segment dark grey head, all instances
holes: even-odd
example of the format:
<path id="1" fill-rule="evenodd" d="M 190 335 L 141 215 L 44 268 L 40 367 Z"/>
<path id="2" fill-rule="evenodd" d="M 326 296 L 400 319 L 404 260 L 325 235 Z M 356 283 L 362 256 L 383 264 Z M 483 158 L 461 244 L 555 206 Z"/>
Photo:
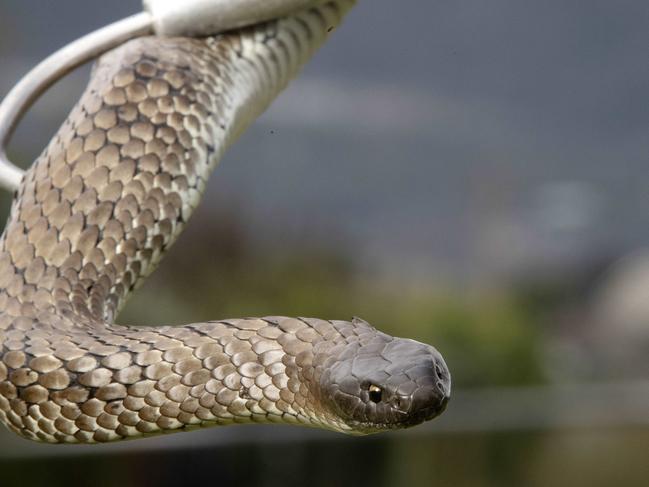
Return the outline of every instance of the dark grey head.
<path id="1" fill-rule="evenodd" d="M 367 434 L 390 429 L 410 427 L 434 418 L 443 412 L 450 398 L 451 380 L 449 371 L 440 353 L 433 347 L 408 339 L 395 338 L 376 331 L 365 338 L 348 344 L 338 350 L 337 357 L 328 360 L 320 377 L 321 400 L 346 427 L 353 433 Z"/>

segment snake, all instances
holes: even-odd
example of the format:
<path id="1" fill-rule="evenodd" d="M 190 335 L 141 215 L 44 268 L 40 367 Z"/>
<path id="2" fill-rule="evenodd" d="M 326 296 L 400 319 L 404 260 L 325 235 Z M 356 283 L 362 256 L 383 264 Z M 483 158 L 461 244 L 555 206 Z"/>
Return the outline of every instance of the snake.
<path id="1" fill-rule="evenodd" d="M 331 0 L 264 23 L 205 38 L 145 37 L 132 40 L 103 55 L 94 65 L 87 89 L 44 151 L 26 172 L 15 196 L 0 243 L 0 422 L 23 438 L 48 443 L 101 443 L 214 426 L 250 423 L 281 423 L 317 427 L 358 436 L 416 425 L 441 415 L 450 399 L 451 379 L 446 362 L 433 346 L 387 335 L 358 317 L 348 321 L 274 316 L 213 321 L 177 326 L 125 326 L 114 323 L 119 311 L 182 231 L 200 200 L 208 178 L 227 147 L 257 118 L 336 28 L 355 1 Z"/>

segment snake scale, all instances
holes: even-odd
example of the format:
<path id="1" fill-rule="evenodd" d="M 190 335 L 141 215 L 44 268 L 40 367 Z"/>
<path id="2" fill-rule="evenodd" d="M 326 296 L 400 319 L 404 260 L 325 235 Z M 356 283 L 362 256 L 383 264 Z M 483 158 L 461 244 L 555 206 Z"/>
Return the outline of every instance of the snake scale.
<path id="1" fill-rule="evenodd" d="M 11 430 L 28 439 L 53 443 L 98 443 L 215 425 L 242 423 L 293 423 L 359 434 L 411 426 L 435 417 L 444 410 L 450 394 L 450 374 L 440 354 L 431 346 L 382 334 L 363 320 L 343 321 L 279 317 L 240 319 L 161 327 L 119 326 L 113 321 L 129 295 L 153 269 L 186 224 L 205 187 L 208 176 L 227 146 L 261 113 L 338 24 L 354 0 L 335 0 L 281 19 L 210 38 L 140 38 L 104 55 L 94 67 L 88 88 L 47 148 L 28 170 L 16 195 L 0 245 L 0 420 Z"/>

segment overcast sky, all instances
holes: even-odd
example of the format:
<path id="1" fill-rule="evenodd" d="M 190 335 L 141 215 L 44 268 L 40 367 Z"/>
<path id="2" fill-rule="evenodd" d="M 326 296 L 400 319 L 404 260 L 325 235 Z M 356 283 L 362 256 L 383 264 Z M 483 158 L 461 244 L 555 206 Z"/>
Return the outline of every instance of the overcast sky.
<path id="1" fill-rule="evenodd" d="M 300 78 L 230 153 L 210 183 L 207 206 L 240 199 L 251 227 L 280 222 L 299 227 L 315 220 L 347 234 L 372 265 L 420 270 L 454 276 L 495 275 L 527 268 L 563 268 L 567 263 L 578 265 L 591 259 L 622 254 L 649 243 L 649 4 L 644 1 L 497 0 L 415 1 L 362 0 L 346 22 Z M 138 1 L 58 0 L 3 0 L 0 6 L 0 55 L 6 68 L 0 71 L 0 91 L 4 94 L 21 72 L 57 47 L 90 30 L 139 10 Z M 83 77 L 77 76 L 42 105 L 16 139 L 17 149 L 30 150 L 38 133 L 41 146 L 77 95 Z"/>

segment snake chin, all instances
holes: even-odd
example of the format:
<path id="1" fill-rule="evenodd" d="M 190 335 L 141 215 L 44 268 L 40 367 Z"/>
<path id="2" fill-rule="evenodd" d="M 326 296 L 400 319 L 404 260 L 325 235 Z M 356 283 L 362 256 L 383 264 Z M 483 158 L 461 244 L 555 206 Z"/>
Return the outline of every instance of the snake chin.
<path id="1" fill-rule="evenodd" d="M 331 413 L 338 425 L 335 429 L 353 434 L 370 434 L 388 430 L 412 427 L 437 417 L 444 412 L 450 399 L 451 387 L 450 373 L 440 353 L 432 347 L 409 339 L 394 338 L 378 332 L 365 342 L 361 338 L 358 342 L 347 345 L 338 358 L 327 363 L 320 379 L 321 397 L 323 404 Z"/>

